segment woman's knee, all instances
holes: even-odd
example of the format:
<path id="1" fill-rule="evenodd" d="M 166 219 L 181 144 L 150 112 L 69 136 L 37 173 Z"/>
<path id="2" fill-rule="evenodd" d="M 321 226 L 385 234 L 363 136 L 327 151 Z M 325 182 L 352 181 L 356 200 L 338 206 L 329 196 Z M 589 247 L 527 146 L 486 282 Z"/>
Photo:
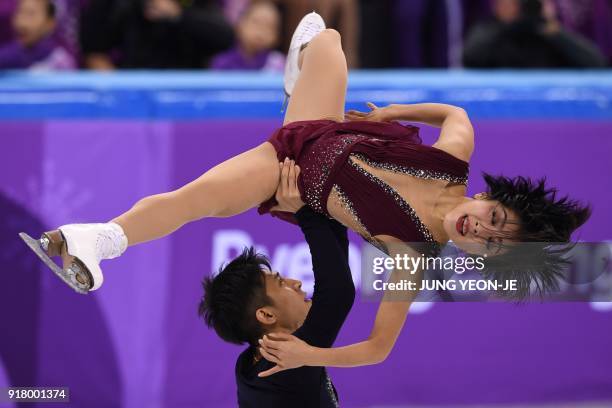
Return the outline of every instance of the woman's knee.
<path id="1" fill-rule="evenodd" d="M 337 42 L 340 42 L 341 40 L 341 35 L 338 31 L 334 29 L 329 28 L 324 30 L 323 30 L 322 34 L 323 34 L 329 37 L 333 40 Z"/>
<path id="2" fill-rule="evenodd" d="M 306 49 L 306 53 L 314 60 L 325 60 L 329 67 L 342 67 L 342 74 L 346 76 L 346 59 L 343 51 L 339 33 L 335 30 L 331 29 L 326 29 L 313 39 Z"/>
<path id="3" fill-rule="evenodd" d="M 310 45 L 318 44 L 333 45 L 338 46 L 336 45 L 341 45 L 341 36 L 339 32 L 333 29 L 325 29 L 320 33 L 312 40 Z"/>

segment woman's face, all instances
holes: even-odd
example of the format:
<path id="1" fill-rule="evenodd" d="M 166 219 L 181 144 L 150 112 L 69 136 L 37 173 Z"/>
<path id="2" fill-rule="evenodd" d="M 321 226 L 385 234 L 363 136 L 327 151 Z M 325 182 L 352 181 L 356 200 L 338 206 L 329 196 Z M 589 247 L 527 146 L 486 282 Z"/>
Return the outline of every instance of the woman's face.
<path id="1" fill-rule="evenodd" d="M 491 200 L 466 198 L 464 202 L 446 214 L 443 221 L 443 228 L 455 245 L 463 250 L 473 254 L 493 256 L 502 253 L 504 245 L 512 241 L 510 237 L 519 230 L 519 217 L 514 211 L 502 205 L 499 201 Z"/>

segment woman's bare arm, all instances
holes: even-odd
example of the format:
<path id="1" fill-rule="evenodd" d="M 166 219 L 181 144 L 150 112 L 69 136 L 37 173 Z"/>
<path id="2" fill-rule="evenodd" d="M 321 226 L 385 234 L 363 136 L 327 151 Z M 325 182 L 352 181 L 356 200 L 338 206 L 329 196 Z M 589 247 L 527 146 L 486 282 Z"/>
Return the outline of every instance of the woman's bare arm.
<path id="1" fill-rule="evenodd" d="M 310 357 L 312 361 L 307 365 L 320 366 L 349 367 L 377 364 L 385 360 L 392 350 L 405 322 L 411 304 L 419 291 L 405 291 L 400 293 L 391 291 L 386 291 L 379 306 L 371 333 L 365 341 L 341 347 L 315 349 Z M 392 283 L 411 281 L 418 287 L 422 278 L 422 270 L 411 275 L 410 271 L 395 269 L 387 282 Z M 403 245 L 391 245 L 389 247 L 391 256 L 407 254 L 412 257 L 417 256 L 416 252 Z"/>
<path id="2" fill-rule="evenodd" d="M 385 360 L 390 353 L 404 324 L 409 307 L 411 302 L 389 301 L 383 301 L 379 307 L 373 329 L 367 340 L 342 347 L 328 348 L 313 347 L 295 336 L 285 333 L 274 333 L 260 340 L 260 351 L 263 357 L 276 365 L 270 369 L 259 374 L 260 377 L 266 377 L 280 371 L 305 366 L 353 367 L 377 364 Z"/>
<path id="3" fill-rule="evenodd" d="M 462 108 L 453 105 L 434 103 L 420 103 L 418 104 L 392 104 L 383 109 L 388 109 L 388 114 L 392 120 L 407 121 L 421 123 L 436 127 L 442 127 L 449 118 L 465 112 Z"/>
<path id="4" fill-rule="evenodd" d="M 328 348 L 314 348 L 306 356 L 306 365 L 313 366 L 352 367 L 377 364 L 383 362 L 390 353 L 403 327 L 411 302 L 391 301 L 382 301 L 379 307 L 373 329 L 367 340 L 342 347 Z"/>
<path id="5" fill-rule="evenodd" d="M 469 161 L 474 149 L 474 131 L 470 120 L 466 111 L 459 107 L 445 104 L 427 103 L 422 104 L 406 105 L 391 105 L 393 120 L 404 120 L 422 123 L 441 128 L 439 138 L 433 146 L 445 151 L 450 154 L 465 161 Z"/>
<path id="6" fill-rule="evenodd" d="M 377 364 L 385 360 L 390 353 L 403 327 L 410 305 L 418 293 L 417 291 L 400 293 L 386 292 L 380 304 L 370 336 L 364 341 L 341 347 L 327 348 L 313 347 L 291 335 L 285 334 L 274 334 L 260 342 L 262 356 L 278 365 L 260 374 L 263 378 L 276 372 L 305 365 L 311 366 L 351 367 Z M 418 287 L 422 278 L 422 271 L 412 274 L 404 270 L 395 270 L 391 276 L 389 282 L 398 282 L 402 280 L 414 281 Z M 410 256 L 415 256 L 411 249 Z"/>
<path id="7" fill-rule="evenodd" d="M 407 121 L 426 124 L 435 127 L 441 128 L 439 138 L 433 146 L 446 152 L 464 161 L 469 161 L 474 149 L 474 131 L 470 120 L 465 110 L 453 105 L 433 103 L 409 104 L 393 104 L 380 108 L 371 103 L 367 103 L 372 111 L 368 112 L 348 111 L 345 119 L 354 120 L 386 121 Z"/>

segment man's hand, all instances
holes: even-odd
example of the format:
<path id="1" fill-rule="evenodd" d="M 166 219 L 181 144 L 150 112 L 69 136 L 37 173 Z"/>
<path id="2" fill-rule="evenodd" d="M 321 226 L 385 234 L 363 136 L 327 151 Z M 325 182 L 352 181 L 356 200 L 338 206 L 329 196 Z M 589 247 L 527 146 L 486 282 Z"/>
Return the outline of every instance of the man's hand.
<path id="1" fill-rule="evenodd" d="M 301 198 L 297 183 L 300 172 L 299 166 L 295 165 L 295 162 L 286 158 L 284 162 L 279 163 L 280 167 L 280 178 L 276 193 L 275 198 L 278 203 L 275 207 L 271 208 L 271 211 L 279 211 L 295 213 L 296 212 L 305 205 Z"/>
<path id="2" fill-rule="evenodd" d="M 295 336 L 285 333 L 272 333 L 259 340 L 260 347 L 259 351 L 264 358 L 269 361 L 277 365 L 268 370 L 262 372 L 257 375 L 260 377 L 266 377 L 278 372 L 289 369 L 298 368 L 307 364 L 307 357 L 314 348 Z"/>
<path id="3" fill-rule="evenodd" d="M 371 112 L 363 112 L 354 110 L 350 110 L 345 113 L 345 120 L 352 121 L 366 121 L 389 122 L 395 120 L 396 116 L 394 112 L 394 105 L 389 105 L 385 107 L 377 107 L 373 102 L 366 102 Z"/>

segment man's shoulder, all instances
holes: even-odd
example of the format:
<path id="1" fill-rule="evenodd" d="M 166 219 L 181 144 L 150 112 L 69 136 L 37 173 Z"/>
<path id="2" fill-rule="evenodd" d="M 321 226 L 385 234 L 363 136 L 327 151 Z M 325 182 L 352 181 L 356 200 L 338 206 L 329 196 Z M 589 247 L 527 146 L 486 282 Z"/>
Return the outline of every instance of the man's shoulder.
<path id="1" fill-rule="evenodd" d="M 241 352 L 236 361 L 235 370 L 237 380 L 238 379 L 243 379 L 249 381 L 259 379 L 257 374 L 270 368 L 274 365 L 274 364 L 262 358 L 255 359 L 255 349 L 252 345 Z"/>
<path id="2" fill-rule="evenodd" d="M 277 383 L 291 383 L 293 378 L 303 378 L 317 373 L 323 369 L 320 367 L 310 367 L 306 366 L 280 372 L 268 377 L 259 377 L 258 374 L 271 368 L 276 365 L 263 358 L 255 359 L 255 348 L 251 346 L 240 353 L 237 359 L 235 367 L 236 382 L 249 384 L 270 382 Z M 299 338 L 299 330 L 292 334 Z"/>
<path id="3" fill-rule="evenodd" d="M 249 346 L 240 353 L 236 360 L 236 371 L 242 371 L 249 368 L 252 364 L 255 350 L 252 346 Z"/>
<path id="4" fill-rule="evenodd" d="M 254 361 L 255 348 L 249 347 L 238 356 L 236 367 L 236 380 L 239 405 L 275 407 L 300 406 L 316 406 L 324 385 L 324 369 L 320 367 L 303 367 L 279 372 L 267 377 L 258 377 L 259 373 L 270 368 L 275 365 L 264 359 Z"/>

